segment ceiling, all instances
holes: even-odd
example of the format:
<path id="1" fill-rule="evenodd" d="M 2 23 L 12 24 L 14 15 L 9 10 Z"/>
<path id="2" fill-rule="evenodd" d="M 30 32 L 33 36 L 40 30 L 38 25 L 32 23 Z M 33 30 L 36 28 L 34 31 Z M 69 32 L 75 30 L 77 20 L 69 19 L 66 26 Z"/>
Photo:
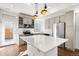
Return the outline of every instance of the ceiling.
<path id="1" fill-rule="evenodd" d="M 35 4 L 33 3 L 0 3 L 0 8 L 5 10 L 14 12 L 18 13 L 22 12 L 21 13 L 29 14 L 30 15 L 34 15 L 35 13 Z M 50 14 L 63 9 L 66 8 L 76 5 L 78 4 L 76 3 L 47 3 L 48 14 Z M 40 13 L 40 9 L 41 11 L 44 7 L 44 4 L 42 3 L 38 3 L 38 7 L 39 15 L 41 15 Z M 43 16 L 43 15 L 42 14 L 42 16 Z"/>

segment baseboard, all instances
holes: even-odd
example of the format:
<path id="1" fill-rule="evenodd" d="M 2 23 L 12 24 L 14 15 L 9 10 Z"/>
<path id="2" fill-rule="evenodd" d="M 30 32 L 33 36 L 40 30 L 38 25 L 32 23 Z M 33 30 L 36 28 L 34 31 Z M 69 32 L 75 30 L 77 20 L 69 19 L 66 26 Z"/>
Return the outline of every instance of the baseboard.
<path id="1" fill-rule="evenodd" d="M 17 45 L 15 43 L 14 44 L 4 45 L 0 46 L 0 48 L 9 46 L 13 45 Z"/>

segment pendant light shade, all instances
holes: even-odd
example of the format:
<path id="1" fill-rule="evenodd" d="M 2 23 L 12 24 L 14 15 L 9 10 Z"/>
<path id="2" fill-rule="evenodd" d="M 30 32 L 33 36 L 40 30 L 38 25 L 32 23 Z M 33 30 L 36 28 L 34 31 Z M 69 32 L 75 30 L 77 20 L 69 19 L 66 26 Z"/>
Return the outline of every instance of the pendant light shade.
<path id="1" fill-rule="evenodd" d="M 32 19 L 35 20 L 38 16 L 38 5 L 39 4 L 35 3 L 35 15 L 32 16 Z"/>
<path id="2" fill-rule="evenodd" d="M 41 14 L 44 15 L 48 13 L 47 7 L 46 3 L 43 10 L 41 10 Z"/>
<path id="3" fill-rule="evenodd" d="M 35 3 L 35 13 L 32 17 L 33 21 L 34 20 L 38 17 L 38 3 Z M 45 8 L 41 10 L 41 14 L 44 15 L 48 13 L 47 6 L 45 2 L 44 7 Z"/>
<path id="4" fill-rule="evenodd" d="M 48 13 L 49 12 L 45 9 L 43 9 L 42 11 L 41 9 L 41 14 L 44 15 Z"/>
<path id="5" fill-rule="evenodd" d="M 37 15 L 33 15 L 32 18 L 34 21 L 38 16 Z"/>

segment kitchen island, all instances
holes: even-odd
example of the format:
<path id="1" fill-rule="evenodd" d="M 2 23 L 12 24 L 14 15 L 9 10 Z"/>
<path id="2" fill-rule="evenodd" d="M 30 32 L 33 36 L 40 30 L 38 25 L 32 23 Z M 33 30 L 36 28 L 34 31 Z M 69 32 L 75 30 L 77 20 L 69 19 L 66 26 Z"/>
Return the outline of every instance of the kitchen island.
<path id="1" fill-rule="evenodd" d="M 27 51 L 26 49 L 28 56 L 57 56 L 58 54 L 58 48 L 57 47 L 67 41 L 69 39 L 57 38 L 49 36 L 41 35 L 33 35 L 31 36 L 21 36 L 20 38 L 26 42 L 27 42 Z"/>

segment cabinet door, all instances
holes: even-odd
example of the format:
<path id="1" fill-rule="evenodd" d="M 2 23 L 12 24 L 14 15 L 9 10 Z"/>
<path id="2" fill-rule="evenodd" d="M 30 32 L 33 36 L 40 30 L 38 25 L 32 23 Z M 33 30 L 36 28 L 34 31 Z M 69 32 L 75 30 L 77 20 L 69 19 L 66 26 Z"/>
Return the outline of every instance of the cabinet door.
<path id="1" fill-rule="evenodd" d="M 66 37 L 66 38 L 70 39 L 66 42 L 66 47 L 69 49 L 73 50 L 74 48 L 74 35 L 75 33 L 73 24 L 74 24 L 73 20 L 74 22 L 74 16 L 72 15 L 74 15 L 72 11 L 68 12 L 65 14 L 64 20 L 66 24 L 66 35 L 65 33 Z"/>
<path id="2" fill-rule="evenodd" d="M 19 23 L 19 28 L 22 28 L 23 26 L 23 17 L 19 17 L 19 21 L 18 25 Z"/>
<path id="3" fill-rule="evenodd" d="M 74 43 L 73 42 L 74 38 L 73 33 L 74 35 L 74 30 L 73 32 L 72 27 L 68 27 L 67 25 L 66 30 L 66 38 L 70 39 L 66 42 L 66 47 L 69 49 L 73 50 L 74 46 L 73 48 Z"/>
<path id="4" fill-rule="evenodd" d="M 23 17 L 19 17 L 19 24 L 22 25 L 23 23 Z"/>
<path id="5" fill-rule="evenodd" d="M 74 17 L 73 14 L 74 16 L 73 12 L 69 12 L 65 14 L 65 21 L 67 26 L 73 26 Z"/>

